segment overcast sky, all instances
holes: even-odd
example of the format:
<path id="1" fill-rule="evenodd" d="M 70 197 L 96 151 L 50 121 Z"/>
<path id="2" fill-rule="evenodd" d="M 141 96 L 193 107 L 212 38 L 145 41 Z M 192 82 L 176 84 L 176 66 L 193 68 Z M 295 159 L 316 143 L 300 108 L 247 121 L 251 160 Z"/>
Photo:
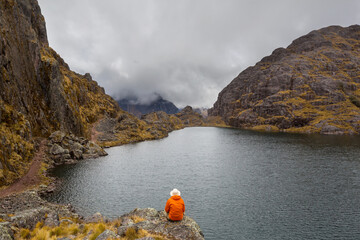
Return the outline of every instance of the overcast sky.
<path id="1" fill-rule="evenodd" d="M 72 70 L 83 74 L 89 72 L 98 83 L 105 88 L 106 92 L 117 99 L 133 94 L 139 96 L 144 103 L 153 97 L 156 92 L 180 107 L 190 105 L 196 107 L 211 107 L 216 100 L 219 92 L 235 77 L 247 67 L 253 65 L 279 47 L 286 47 L 295 39 L 313 30 L 332 25 L 347 26 L 360 23 L 360 0 L 261 0 L 100 0 L 38 0 L 46 20 L 49 43 L 67 62 Z"/>

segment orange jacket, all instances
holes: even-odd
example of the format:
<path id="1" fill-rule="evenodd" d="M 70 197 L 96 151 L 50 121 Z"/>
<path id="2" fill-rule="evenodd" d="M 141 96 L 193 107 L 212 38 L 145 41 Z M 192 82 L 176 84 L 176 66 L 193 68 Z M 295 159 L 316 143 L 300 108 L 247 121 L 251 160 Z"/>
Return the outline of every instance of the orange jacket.
<path id="1" fill-rule="evenodd" d="M 171 197 L 170 197 L 167 202 L 165 207 L 165 211 L 170 214 L 169 215 L 170 220 L 177 221 L 178 221 L 182 220 L 183 216 L 183 214 L 185 211 L 185 205 L 183 200 L 180 196 L 176 195 L 175 195 Z"/>

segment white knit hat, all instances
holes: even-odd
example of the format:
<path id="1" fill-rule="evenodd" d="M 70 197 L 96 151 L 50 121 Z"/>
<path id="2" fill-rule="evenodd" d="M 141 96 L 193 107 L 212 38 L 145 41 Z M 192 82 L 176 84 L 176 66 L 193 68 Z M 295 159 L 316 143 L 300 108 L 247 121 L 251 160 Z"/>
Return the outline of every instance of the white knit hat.
<path id="1" fill-rule="evenodd" d="M 181 194 L 179 190 L 175 189 L 174 189 L 170 192 L 170 196 L 179 195 L 180 197 L 180 193 Z"/>

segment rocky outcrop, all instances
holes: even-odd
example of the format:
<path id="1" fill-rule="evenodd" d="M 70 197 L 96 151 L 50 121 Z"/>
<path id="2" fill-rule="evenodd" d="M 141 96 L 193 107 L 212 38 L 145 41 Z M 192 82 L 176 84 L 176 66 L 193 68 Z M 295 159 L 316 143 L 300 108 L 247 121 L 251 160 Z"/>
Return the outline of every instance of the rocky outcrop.
<path id="1" fill-rule="evenodd" d="M 58 165 L 68 163 L 75 163 L 79 160 L 91 158 L 96 158 L 102 156 L 106 156 L 107 154 L 102 148 L 95 143 L 83 137 L 77 137 L 72 134 L 67 134 L 60 131 L 56 131 L 49 136 L 48 147 L 48 154 L 55 165 Z"/>
<path id="2" fill-rule="evenodd" d="M 120 218 L 123 224 L 118 228 L 118 235 L 124 236 L 127 230 L 127 229 L 131 228 L 136 230 L 143 229 L 153 233 L 162 234 L 169 237 L 176 239 L 201 240 L 205 238 L 200 228 L 196 222 L 188 216 L 184 216 L 183 220 L 179 222 L 171 222 L 167 219 L 167 215 L 165 211 L 158 211 L 152 208 L 146 208 L 144 209 L 136 209 Z M 135 216 L 142 219 L 136 223 L 131 219 Z"/>
<path id="3" fill-rule="evenodd" d="M 270 56 L 264 58 L 254 66 L 248 68 L 242 72 L 226 87 L 220 92 L 218 98 L 213 107 L 209 112 L 211 116 L 221 116 L 227 124 L 236 127 L 264 130 L 332 134 L 360 134 L 360 26 L 354 25 L 346 28 L 338 26 L 333 26 L 314 31 L 293 41 L 287 48 L 276 49 Z"/>
<path id="4" fill-rule="evenodd" d="M 149 239 L 159 237 L 162 239 L 173 239 L 200 240 L 204 239 L 203 233 L 197 223 L 188 216 L 184 216 L 183 220 L 179 222 L 169 222 L 164 211 L 158 211 L 152 208 L 140 209 L 136 209 L 131 212 L 120 217 L 114 221 L 111 221 L 99 213 L 97 213 L 84 219 L 75 213 L 70 206 L 66 206 L 49 203 L 43 200 L 33 191 L 27 191 L 20 194 L 11 195 L 4 198 L 0 198 L 0 217 L 2 221 L 0 224 L 0 239 L 18 239 L 20 235 L 26 233 L 30 236 L 30 230 L 34 236 L 39 232 L 44 236 L 50 236 L 57 235 L 59 240 L 60 237 L 72 239 L 102 239 L 126 237 L 126 239 L 135 239 L 144 237 Z"/>

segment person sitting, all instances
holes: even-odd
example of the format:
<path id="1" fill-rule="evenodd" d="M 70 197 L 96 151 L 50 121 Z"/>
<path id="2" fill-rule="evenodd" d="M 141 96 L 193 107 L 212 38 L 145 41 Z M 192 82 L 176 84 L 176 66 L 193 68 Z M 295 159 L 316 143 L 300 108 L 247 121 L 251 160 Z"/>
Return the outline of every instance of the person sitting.
<path id="1" fill-rule="evenodd" d="M 168 214 L 168 217 L 170 221 L 180 221 L 183 219 L 183 215 L 185 211 L 185 205 L 183 200 L 180 196 L 180 191 L 176 189 L 174 189 L 170 192 L 170 196 L 171 196 L 167 201 L 165 208 L 165 210 Z"/>

